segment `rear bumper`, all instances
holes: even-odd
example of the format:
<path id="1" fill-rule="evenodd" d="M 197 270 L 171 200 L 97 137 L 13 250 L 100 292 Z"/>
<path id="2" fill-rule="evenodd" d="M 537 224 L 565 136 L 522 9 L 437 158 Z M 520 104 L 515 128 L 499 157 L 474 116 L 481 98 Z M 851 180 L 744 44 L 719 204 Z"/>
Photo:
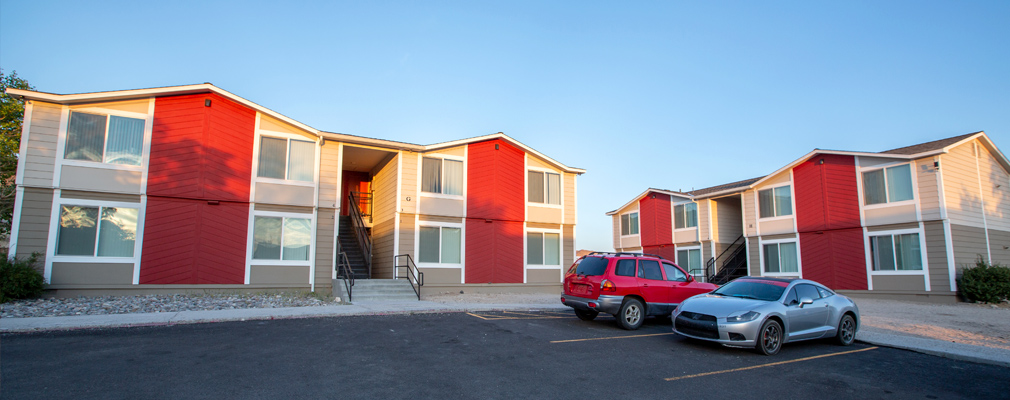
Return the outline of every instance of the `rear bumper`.
<path id="1" fill-rule="evenodd" d="M 562 295 L 562 303 L 573 308 L 583 310 L 590 310 L 610 314 L 618 314 L 623 300 L 622 296 L 601 295 L 596 299 L 585 298 L 569 295 Z"/>

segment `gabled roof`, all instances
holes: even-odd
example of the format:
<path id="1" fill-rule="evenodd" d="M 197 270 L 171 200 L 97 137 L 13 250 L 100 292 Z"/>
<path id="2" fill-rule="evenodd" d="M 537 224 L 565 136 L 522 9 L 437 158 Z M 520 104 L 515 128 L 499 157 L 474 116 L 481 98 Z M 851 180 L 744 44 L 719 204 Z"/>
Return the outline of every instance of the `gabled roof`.
<path id="1" fill-rule="evenodd" d="M 565 172 L 579 174 L 586 173 L 584 169 L 567 166 L 500 132 L 493 134 L 428 145 L 423 145 L 337 133 L 322 131 L 285 116 L 277 112 L 229 92 L 209 83 L 199 84 L 113 91 L 71 94 L 58 94 L 12 88 L 8 88 L 6 92 L 13 97 L 67 105 L 98 102 L 109 102 L 162 96 L 207 93 L 215 93 L 324 139 L 401 150 L 424 152 L 494 139 L 503 139 Z"/>
<path id="2" fill-rule="evenodd" d="M 613 215 L 617 213 L 621 210 L 638 201 L 646 196 L 650 193 L 657 193 L 669 195 L 679 197 L 686 199 L 691 199 L 690 195 L 686 193 L 663 189 L 649 188 L 631 200 L 615 210 L 606 213 L 606 215 Z"/>
<path id="3" fill-rule="evenodd" d="M 933 141 L 899 148 L 880 152 L 882 154 L 897 154 L 908 155 L 921 153 L 939 150 L 947 148 L 948 146 L 955 145 L 964 140 L 984 132 L 976 132 L 963 135 Z"/>
<path id="4" fill-rule="evenodd" d="M 758 177 L 731 183 L 724 184 L 707 188 L 698 189 L 687 193 L 695 197 L 713 194 L 722 194 L 745 190 L 751 186 L 755 182 L 765 177 L 763 175 L 762 177 Z"/>

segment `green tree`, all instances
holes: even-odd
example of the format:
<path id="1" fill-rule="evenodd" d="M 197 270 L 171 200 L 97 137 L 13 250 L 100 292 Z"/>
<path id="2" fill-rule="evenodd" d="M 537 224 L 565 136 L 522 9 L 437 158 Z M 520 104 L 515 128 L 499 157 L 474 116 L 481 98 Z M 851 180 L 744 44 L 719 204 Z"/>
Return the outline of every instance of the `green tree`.
<path id="1" fill-rule="evenodd" d="M 10 96 L 5 92 L 7 88 L 35 90 L 28 82 L 17 75 L 16 71 L 6 75 L 0 68 L 0 236 L 6 236 L 10 233 L 16 189 L 15 181 L 24 113 L 24 101 Z"/>

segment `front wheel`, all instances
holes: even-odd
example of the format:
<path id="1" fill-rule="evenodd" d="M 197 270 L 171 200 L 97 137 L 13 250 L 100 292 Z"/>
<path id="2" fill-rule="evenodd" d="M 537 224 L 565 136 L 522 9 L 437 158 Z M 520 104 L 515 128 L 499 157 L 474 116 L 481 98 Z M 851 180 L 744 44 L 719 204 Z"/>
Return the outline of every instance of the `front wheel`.
<path id="1" fill-rule="evenodd" d="M 777 321 L 769 319 L 762 324 L 759 333 L 755 347 L 758 352 L 765 355 L 772 355 L 777 354 L 781 347 L 783 336 L 782 326 Z"/>
<path id="2" fill-rule="evenodd" d="M 850 315 L 846 314 L 841 319 L 838 326 L 836 337 L 836 341 L 839 345 L 846 346 L 853 344 L 856 331 L 856 324 L 854 318 Z"/>
<path id="3" fill-rule="evenodd" d="M 624 301 L 617 316 L 617 320 L 621 328 L 628 330 L 637 330 L 642 324 L 644 320 L 644 309 L 642 304 L 638 299 L 630 298 Z"/>
<path id="4" fill-rule="evenodd" d="M 586 310 L 574 309 L 575 314 L 580 320 L 587 321 L 592 321 L 598 316 L 599 312 L 590 310 Z"/>

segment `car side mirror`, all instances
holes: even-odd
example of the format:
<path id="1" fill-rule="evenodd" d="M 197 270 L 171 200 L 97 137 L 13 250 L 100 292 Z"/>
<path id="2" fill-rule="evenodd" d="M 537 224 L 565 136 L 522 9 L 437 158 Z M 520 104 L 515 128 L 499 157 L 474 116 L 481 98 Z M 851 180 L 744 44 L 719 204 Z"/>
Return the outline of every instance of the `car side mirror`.
<path id="1" fill-rule="evenodd" d="M 800 299 L 800 303 L 798 307 L 803 308 L 804 305 L 813 304 L 813 300 L 811 298 L 807 297 L 804 297 Z"/>
<path id="2" fill-rule="evenodd" d="M 687 275 L 686 282 L 690 282 L 694 281 L 694 279 L 692 275 Z"/>

